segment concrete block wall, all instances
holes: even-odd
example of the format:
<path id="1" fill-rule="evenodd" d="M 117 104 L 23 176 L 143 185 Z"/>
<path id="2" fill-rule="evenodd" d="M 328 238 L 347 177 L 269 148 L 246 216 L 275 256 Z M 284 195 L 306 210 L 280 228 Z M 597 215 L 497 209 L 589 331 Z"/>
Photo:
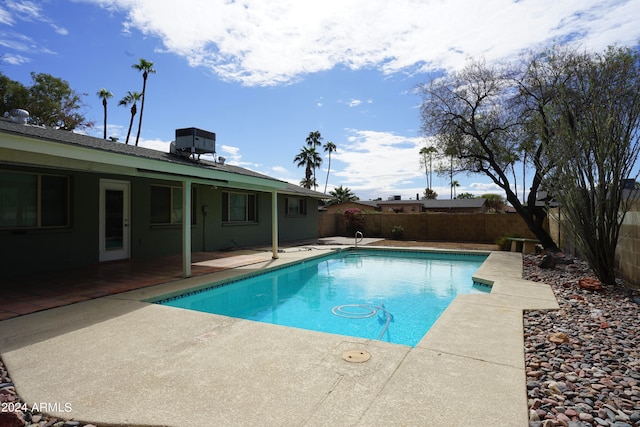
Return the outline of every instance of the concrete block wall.
<path id="1" fill-rule="evenodd" d="M 616 267 L 619 277 L 631 285 L 636 287 L 640 286 L 640 201 L 637 201 L 626 214 L 620 231 L 618 243 L 616 250 Z M 549 225 L 550 233 L 560 248 L 569 253 L 577 255 L 577 250 L 573 244 L 573 241 L 567 232 L 567 227 L 563 225 L 562 211 L 552 210 L 549 216 L 550 220 Z"/>
<path id="2" fill-rule="evenodd" d="M 621 277 L 630 284 L 640 287 L 640 202 L 637 202 L 632 211 L 627 212 L 621 228 L 616 253 L 616 266 Z"/>
<path id="3" fill-rule="evenodd" d="M 432 213 L 412 214 L 398 214 L 364 213 L 365 220 L 364 235 L 370 237 L 392 238 L 392 229 L 396 226 L 401 226 L 404 230 L 403 239 L 408 240 L 435 241 L 448 241 L 493 243 L 499 238 L 507 234 L 530 238 L 535 238 L 519 215 L 513 214 L 436 214 Z M 346 236 L 347 231 L 341 214 L 329 214 L 325 213 L 319 215 L 319 236 L 323 237 L 339 235 Z"/>

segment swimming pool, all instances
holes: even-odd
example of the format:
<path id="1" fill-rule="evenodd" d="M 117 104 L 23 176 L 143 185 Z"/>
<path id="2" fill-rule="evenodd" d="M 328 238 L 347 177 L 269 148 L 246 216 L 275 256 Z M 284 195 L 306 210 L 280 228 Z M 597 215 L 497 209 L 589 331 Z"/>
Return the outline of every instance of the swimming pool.
<path id="1" fill-rule="evenodd" d="M 159 301 L 159 304 L 286 326 L 415 346 L 456 296 L 467 293 L 488 292 L 487 287 L 474 285 L 472 275 L 486 259 L 486 255 L 380 250 L 358 250 L 346 250 L 236 281 L 221 284 L 213 284 L 210 288 Z"/>

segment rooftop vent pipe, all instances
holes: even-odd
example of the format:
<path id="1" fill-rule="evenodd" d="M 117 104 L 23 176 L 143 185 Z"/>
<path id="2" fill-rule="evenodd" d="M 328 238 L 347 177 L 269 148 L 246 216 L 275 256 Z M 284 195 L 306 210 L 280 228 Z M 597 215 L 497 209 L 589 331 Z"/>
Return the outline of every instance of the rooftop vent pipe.
<path id="1" fill-rule="evenodd" d="M 9 117 L 12 122 L 22 124 L 27 124 L 29 117 L 29 113 L 27 110 L 21 109 L 12 109 L 9 113 Z"/>

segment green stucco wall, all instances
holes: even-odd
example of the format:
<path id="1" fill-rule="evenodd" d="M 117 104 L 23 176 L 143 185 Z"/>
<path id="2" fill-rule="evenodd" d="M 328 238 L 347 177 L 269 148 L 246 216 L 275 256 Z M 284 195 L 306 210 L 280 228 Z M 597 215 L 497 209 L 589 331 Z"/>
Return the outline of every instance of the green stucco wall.
<path id="1" fill-rule="evenodd" d="M 99 202 L 100 178 L 130 181 L 131 213 L 130 217 L 131 247 L 131 258 L 136 259 L 178 254 L 182 252 L 182 225 L 168 226 L 153 226 L 150 222 L 150 189 L 152 184 L 179 185 L 174 181 L 161 181 L 145 178 L 104 175 L 80 172 L 63 172 L 53 169 L 19 167 L 0 164 L 1 169 L 37 173 L 65 174 L 70 176 L 71 227 L 61 229 L 0 230 L 0 254 L 3 266 L 2 277 L 9 277 L 32 273 L 83 267 L 99 262 Z M 195 195 L 196 222 L 192 227 L 192 252 L 213 251 L 241 247 L 253 247 L 271 244 L 271 224 L 272 220 L 271 193 L 258 193 L 258 223 L 236 225 L 222 224 L 222 188 L 203 185 L 194 185 Z M 284 214 L 285 197 L 281 194 L 278 198 L 279 242 L 317 238 L 317 200 L 307 199 L 307 215 L 289 217 Z M 208 215 L 203 214 L 202 205 L 208 205 Z"/>

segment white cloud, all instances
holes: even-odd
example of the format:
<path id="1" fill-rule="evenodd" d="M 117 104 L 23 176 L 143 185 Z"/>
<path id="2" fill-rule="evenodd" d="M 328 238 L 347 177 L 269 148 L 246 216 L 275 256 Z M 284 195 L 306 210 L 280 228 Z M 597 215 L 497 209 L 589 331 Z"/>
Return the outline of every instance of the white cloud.
<path id="1" fill-rule="evenodd" d="M 0 8 L 0 24 L 9 25 L 13 25 L 14 21 L 10 13 L 6 10 L 1 7 Z"/>
<path id="2" fill-rule="evenodd" d="M 479 183 L 475 182 L 468 185 L 468 191 L 476 195 L 491 193 L 497 193 L 502 195 L 504 192 L 504 190 L 500 188 L 497 184 L 493 183 Z"/>
<path id="3" fill-rule="evenodd" d="M 37 4 L 36 2 L 25 0 L 9 0 L 5 2 L 6 10 L 0 10 L 0 23 L 7 23 L 12 25 L 15 20 L 14 17 L 22 21 L 36 21 L 45 23 L 49 25 L 60 35 L 68 35 L 68 30 L 53 23 L 42 11 L 42 5 Z"/>
<path id="4" fill-rule="evenodd" d="M 138 146 L 159 151 L 168 153 L 169 151 L 170 142 L 157 139 L 140 139 Z M 135 138 L 130 138 L 129 144 L 135 145 Z M 122 139 L 120 142 L 124 142 Z"/>
<path id="5" fill-rule="evenodd" d="M 599 50 L 613 43 L 636 45 L 640 36 L 637 18 L 640 14 L 640 3 L 636 0 L 488 0 L 481 2 L 468 0 L 426 1 L 399 0 L 392 2 L 385 0 L 327 0 L 323 2 L 303 2 L 292 0 L 201 1 L 159 2 L 155 0 L 84 0 L 127 12 L 125 27 L 161 38 L 167 50 L 185 57 L 191 65 L 208 67 L 224 80 L 241 82 L 246 85 L 272 85 L 292 83 L 306 74 L 341 66 L 353 69 L 376 68 L 387 74 L 459 67 L 470 57 L 485 56 L 488 60 L 509 58 L 536 45 L 570 40 L 590 49 Z"/>
<path id="6" fill-rule="evenodd" d="M 417 137 L 413 138 L 392 134 L 394 133 L 349 129 L 347 142 L 341 145 L 339 150 L 332 155 L 332 169 L 330 175 L 330 180 L 334 186 L 344 185 L 349 187 L 360 197 L 364 199 L 368 198 L 381 197 L 388 193 L 395 193 L 397 188 L 420 177 L 424 174 L 419 167 L 419 151 L 424 142 L 423 138 Z"/>
<path id="7" fill-rule="evenodd" d="M 350 106 L 348 107 L 355 107 L 361 104 L 362 102 L 363 101 L 356 99 L 354 99 L 350 101 L 348 105 Z"/>
<path id="8" fill-rule="evenodd" d="M 5 54 L 1 56 L 0 57 L 0 64 L 17 65 L 21 65 L 31 61 L 30 60 L 30 59 L 24 56 L 15 54 Z M 2 44 L 0 40 L 0 45 Z"/>

